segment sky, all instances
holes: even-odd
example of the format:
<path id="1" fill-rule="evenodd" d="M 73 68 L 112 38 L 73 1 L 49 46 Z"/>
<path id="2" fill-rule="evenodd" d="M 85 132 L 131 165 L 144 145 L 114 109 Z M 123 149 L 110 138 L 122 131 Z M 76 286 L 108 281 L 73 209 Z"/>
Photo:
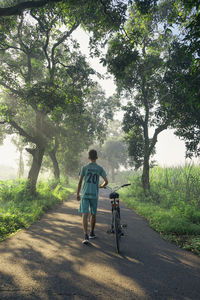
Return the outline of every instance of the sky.
<path id="1" fill-rule="evenodd" d="M 156 154 L 154 158 L 160 166 L 173 166 L 184 165 L 186 161 L 185 160 L 185 147 L 184 142 L 177 137 L 173 134 L 173 130 L 164 130 L 158 137 L 158 141 L 156 147 Z M 5 140 L 5 141 L 3 146 L 0 146 L 0 165 L 6 165 L 11 166 L 17 168 L 18 154 L 15 147 L 11 143 L 9 138 Z M 81 46 L 81 51 L 87 56 L 92 67 L 102 74 L 106 74 L 106 69 L 100 64 L 97 58 L 89 58 L 89 51 L 88 47 L 89 35 L 81 30 L 77 30 L 74 36 L 79 42 Z M 106 93 L 106 97 L 112 95 L 115 91 L 115 87 L 114 82 L 112 78 L 108 79 L 100 80 L 99 82 Z M 115 119 L 122 120 L 122 113 L 118 112 L 115 117 Z"/>

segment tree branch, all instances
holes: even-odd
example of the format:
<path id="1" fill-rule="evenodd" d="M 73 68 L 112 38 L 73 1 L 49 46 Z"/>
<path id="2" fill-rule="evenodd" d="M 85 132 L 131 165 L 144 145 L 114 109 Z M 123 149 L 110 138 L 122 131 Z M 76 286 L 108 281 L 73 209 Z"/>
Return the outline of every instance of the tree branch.
<path id="1" fill-rule="evenodd" d="M 18 131 L 20 135 L 26 138 L 27 138 L 28 141 L 36 144 L 36 138 L 35 138 L 31 136 L 22 128 L 13 120 L 10 118 L 9 123 L 10 124 Z"/>
<path id="2" fill-rule="evenodd" d="M 58 40 L 53 46 L 52 48 L 52 52 L 51 57 L 53 62 L 54 60 L 55 49 L 70 36 L 75 29 L 79 26 L 80 22 L 78 22 L 72 26 L 71 30 L 67 32 L 67 33 L 63 35 L 63 37 Z"/>
<path id="3" fill-rule="evenodd" d="M 5 43 L 5 48 L 0 48 L 0 51 L 5 51 L 9 49 L 13 49 L 18 50 L 24 52 L 24 50 L 18 47 L 13 46 L 6 44 Z"/>
<path id="4" fill-rule="evenodd" d="M 80 22 L 78 22 L 74 24 L 71 29 L 60 38 L 53 46 L 51 52 L 51 59 L 52 67 L 50 75 L 51 81 L 53 80 L 54 75 L 55 61 L 55 49 L 69 37 L 75 29 L 79 26 Z"/>
<path id="5" fill-rule="evenodd" d="M 50 29 L 46 30 L 45 29 L 40 19 L 35 16 L 31 10 L 30 14 L 38 23 L 40 27 L 46 35 L 46 41 L 43 47 L 43 48 L 45 55 L 46 58 L 48 63 L 48 68 L 50 71 L 51 67 L 51 64 L 49 56 L 47 50 L 49 43 L 49 35 Z"/>
<path id="6" fill-rule="evenodd" d="M 50 3 L 57 3 L 63 1 L 61 0 L 43 0 L 39 1 L 26 1 L 13 6 L 4 8 L 0 8 L 0 17 L 6 16 L 19 15 L 26 9 L 37 8 L 43 7 L 44 6 Z"/>
<path id="7" fill-rule="evenodd" d="M 27 50 L 23 52 L 28 53 L 26 51 L 28 51 L 29 49 L 28 48 L 24 43 L 22 39 L 21 32 L 21 30 L 23 22 L 23 17 L 22 17 L 18 27 L 17 29 L 18 31 L 18 35 L 20 46 L 22 46 L 25 50 Z"/>
<path id="8" fill-rule="evenodd" d="M 29 153 L 34 156 L 36 150 L 33 148 L 34 149 L 29 148 L 25 148 L 25 150 Z"/>
<path id="9" fill-rule="evenodd" d="M 154 148 L 157 141 L 157 138 L 160 133 L 164 130 L 167 129 L 168 125 L 168 123 L 164 123 L 166 124 L 161 125 L 157 128 L 155 130 L 151 143 L 149 149 L 149 154 L 151 154 Z"/>

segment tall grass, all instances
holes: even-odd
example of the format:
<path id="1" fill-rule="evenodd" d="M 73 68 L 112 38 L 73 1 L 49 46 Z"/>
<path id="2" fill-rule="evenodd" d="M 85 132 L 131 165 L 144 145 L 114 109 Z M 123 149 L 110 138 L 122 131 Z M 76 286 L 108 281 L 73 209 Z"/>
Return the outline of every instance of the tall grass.
<path id="1" fill-rule="evenodd" d="M 151 189 L 147 197 L 144 195 L 141 184 L 140 175 L 136 174 L 130 177 L 130 181 L 132 184 L 129 190 L 125 191 L 122 195 L 122 197 L 127 204 L 133 208 L 140 214 L 146 217 L 149 221 L 150 226 L 156 230 L 167 239 L 174 241 L 185 249 L 189 249 L 194 252 L 200 255 L 200 167 L 193 165 L 187 165 L 184 167 L 178 167 L 168 168 L 154 167 L 150 172 L 150 181 Z"/>
<path id="2" fill-rule="evenodd" d="M 40 181 L 37 187 L 37 193 L 34 197 L 28 192 L 27 185 L 27 181 L 23 180 L 13 180 L 9 181 L 0 181 L 0 240 L 3 240 L 7 236 L 12 233 L 13 233 L 22 228 L 28 228 L 32 223 L 43 215 L 47 211 L 51 208 L 69 197 L 69 195 L 73 193 L 75 189 L 75 182 L 72 182 L 66 186 L 62 182 L 57 185 L 56 188 L 52 188 L 53 181 L 48 182 Z"/>

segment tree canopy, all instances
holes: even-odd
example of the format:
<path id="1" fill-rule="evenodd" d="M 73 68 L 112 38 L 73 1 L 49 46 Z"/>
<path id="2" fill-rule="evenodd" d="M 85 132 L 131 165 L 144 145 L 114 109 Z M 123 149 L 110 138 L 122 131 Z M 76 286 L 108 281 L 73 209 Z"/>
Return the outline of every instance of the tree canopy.
<path id="1" fill-rule="evenodd" d="M 29 146 L 26 150 L 34 157 L 28 178 L 34 191 L 37 179 L 45 152 L 47 152 L 51 158 L 54 166 L 55 176 L 59 177 L 59 173 L 58 164 L 56 158 L 56 152 L 61 143 L 66 148 L 66 143 L 70 143 L 69 132 L 71 129 L 71 135 L 76 134 L 76 139 L 78 138 L 83 145 L 80 150 L 88 144 L 96 133 L 98 137 L 102 137 L 104 132 L 105 120 L 112 116 L 112 112 L 108 106 L 112 107 L 112 101 L 107 102 L 103 93 L 91 77 L 96 72 L 87 64 L 85 57 L 81 54 L 78 43 L 72 39 L 71 34 L 78 27 L 79 22 L 75 21 L 71 22 L 71 18 L 65 20 L 65 31 L 58 28 L 59 17 L 54 17 L 50 11 L 44 15 L 39 12 L 35 13 L 31 12 L 31 16 L 26 14 L 18 18 L 18 26 L 11 31 L 6 33 L 6 39 L 1 40 L 1 56 L 0 83 L 3 88 L 5 97 L 1 100 L 1 110 L 2 122 L 6 123 L 13 128 L 14 132 L 17 132 L 24 137 Z M 91 104 L 93 111 L 89 114 L 88 110 Z M 64 143 L 62 137 L 66 137 Z"/>
<path id="2" fill-rule="evenodd" d="M 152 13 L 142 14 L 134 4 L 129 11 L 129 18 L 123 31 L 111 38 L 108 44 L 108 50 L 105 58 L 102 58 L 102 62 L 108 67 L 108 71 L 113 74 L 121 97 L 129 98 L 131 100 L 124 108 L 125 111 L 123 128 L 126 133 L 126 139 L 129 145 L 129 152 L 135 162 L 136 167 L 143 166 L 142 182 L 144 190 L 149 189 L 149 163 L 150 157 L 154 154 L 158 136 L 162 131 L 175 124 L 178 116 L 181 90 L 183 96 L 183 87 L 189 77 L 190 69 L 190 62 L 194 62 L 195 58 L 194 54 L 190 52 L 187 57 L 185 54 L 183 61 L 178 61 L 178 55 L 185 50 L 183 44 L 177 43 L 178 37 L 173 32 L 165 27 L 161 17 L 164 7 L 162 1 L 157 9 L 155 14 Z M 192 89 L 194 97 L 192 98 L 197 100 L 194 88 L 195 82 L 187 81 L 187 86 L 184 87 L 184 91 Z M 184 93 L 184 97 L 189 101 L 188 94 Z M 150 135 L 150 128 L 154 129 L 153 135 Z M 173 55 L 177 55 L 176 59 Z"/>

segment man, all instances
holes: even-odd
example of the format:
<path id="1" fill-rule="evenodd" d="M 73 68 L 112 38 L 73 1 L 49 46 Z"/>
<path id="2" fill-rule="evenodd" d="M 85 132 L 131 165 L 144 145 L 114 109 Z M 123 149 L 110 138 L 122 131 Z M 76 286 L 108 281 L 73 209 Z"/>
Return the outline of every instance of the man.
<path id="1" fill-rule="evenodd" d="M 78 186 L 77 191 L 77 200 L 79 201 L 81 200 L 79 210 L 82 214 L 82 223 L 84 234 L 84 238 L 83 243 L 88 245 L 89 240 L 96 237 L 94 230 L 96 222 L 96 217 L 98 201 L 98 189 L 105 187 L 108 183 L 107 176 L 103 168 L 96 163 L 97 158 L 98 158 L 96 150 L 90 150 L 88 159 L 92 162 L 82 168 L 80 174 Z M 88 238 L 87 226 L 88 228 L 88 219 L 89 207 L 90 209 L 90 234 Z M 103 184 L 99 184 L 100 175 L 104 180 Z M 82 184 L 84 178 L 84 182 L 81 195 L 81 199 L 80 200 L 80 192 Z"/>

